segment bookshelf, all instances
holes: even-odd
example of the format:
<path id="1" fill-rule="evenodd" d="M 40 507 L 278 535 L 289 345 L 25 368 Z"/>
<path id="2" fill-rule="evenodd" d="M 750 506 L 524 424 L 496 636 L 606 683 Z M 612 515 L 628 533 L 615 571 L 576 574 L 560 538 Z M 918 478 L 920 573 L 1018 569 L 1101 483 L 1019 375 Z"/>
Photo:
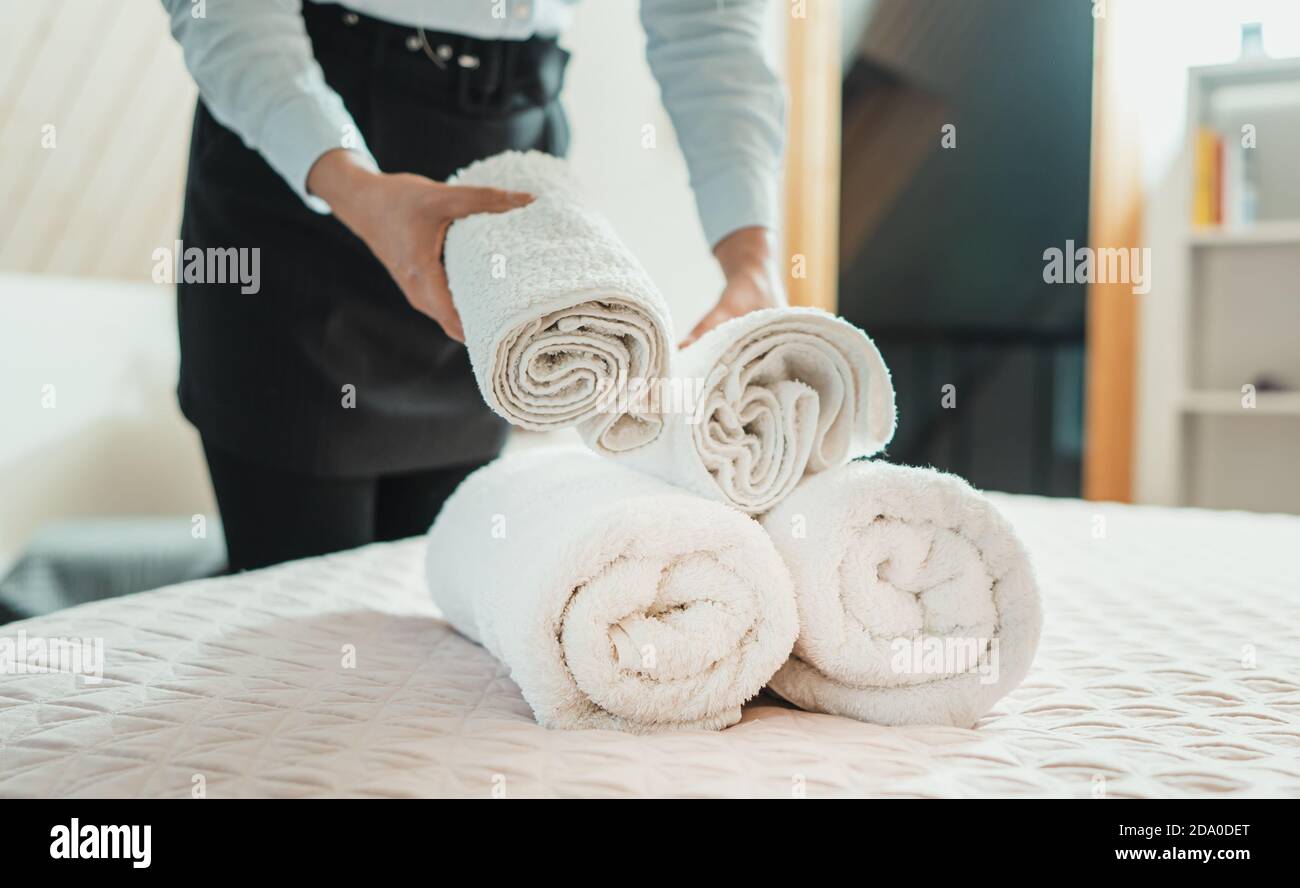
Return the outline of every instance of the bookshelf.
<path id="1" fill-rule="evenodd" d="M 1138 447 L 1162 447 L 1148 457 L 1170 456 L 1164 486 L 1150 499 L 1192 506 L 1300 513 L 1300 59 L 1267 59 L 1189 69 L 1185 141 L 1182 158 L 1148 224 L 1153 251 L 1164 250 L 1167 260 L 1154 266 L 1165 273 L 1163 303 L 1144 313 L 1142 360 L 1153 364 L 1151 377 L 1161 383 L 1146 389 L 1143 408 L 1166 413 L 1168 434 L 1139 436 Z M 1250 212 L 1239 213 L 1224 189 L 1217 224 L 1205 224 L 1204 145 L 1197 145 L 1207 131 L 1217 132 L 1230 152 L 1248 123 L 1257 139 L 1248 162 L 1253 184 Z M 1242 386 L 1256 385 L 1254 407 L 1243 406 Z"/>

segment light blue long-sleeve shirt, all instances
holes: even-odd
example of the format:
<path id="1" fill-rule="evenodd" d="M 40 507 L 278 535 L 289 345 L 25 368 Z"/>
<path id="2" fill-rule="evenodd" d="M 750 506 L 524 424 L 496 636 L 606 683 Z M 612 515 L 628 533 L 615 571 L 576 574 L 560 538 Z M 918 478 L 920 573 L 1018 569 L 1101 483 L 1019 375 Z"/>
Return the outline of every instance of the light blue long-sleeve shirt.
<path id="1" fill-rule="evenodd" d="M 641 20 L 647 35 L 647 57 L 685 155 L 701 221 L 710 245 L 741 227 L 778 225 L 777 189 L 783 144 L 784 93 L 763 55 L 762 36 L 766 0 L 641 0 Z M 306 192 L 306 179 L 311 166 L 326 150 L 348 147 L 375 163 L 341 98 L 327 85 L 314 56 L 301 14 L 302 0 L 163 0 L 188 67 L 210 112 L 260 154 L 315 211 L 329 212 L 327 204 Z M 349 10 L 401 25 L 464 34 L 475 38 L 524 39 L 535 34 L 556 35 L 569 23 L 576 0 L 348 0 Z"/>

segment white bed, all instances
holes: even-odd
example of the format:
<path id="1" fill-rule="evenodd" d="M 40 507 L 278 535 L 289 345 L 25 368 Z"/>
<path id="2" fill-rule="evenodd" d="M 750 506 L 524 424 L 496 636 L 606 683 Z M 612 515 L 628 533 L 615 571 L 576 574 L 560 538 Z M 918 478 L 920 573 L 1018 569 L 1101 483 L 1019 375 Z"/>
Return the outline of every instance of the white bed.
<path id="1" fill-rule="evenodd" d="M 209 797 L 252 796 L 869 796 L 1300 796 L 1300 518 L 1119 506 L 998 496 L 1034 555 L 1045 597 L 1046 626 L 1037 661 L 1024 685 L 973 729 L 880 727 L 793 710 L 765 697 L 751 703 L 742 722 L 729 730 L 638 737 L 609 732 L 552 732 L 539 728 L 502 666 L 441 622 L 422 586 L 420 540 L 381 545 L 241 576 L 197 582 L 77 608 L 0 629 L 3 635 L 104 637 L 106 677 L 97 685 L 67 674 L 0 675 L 0 796 L 187 796 L 200 785 Z M 355 646 L 356 667 L 342 667 L 350 645 Z"/>

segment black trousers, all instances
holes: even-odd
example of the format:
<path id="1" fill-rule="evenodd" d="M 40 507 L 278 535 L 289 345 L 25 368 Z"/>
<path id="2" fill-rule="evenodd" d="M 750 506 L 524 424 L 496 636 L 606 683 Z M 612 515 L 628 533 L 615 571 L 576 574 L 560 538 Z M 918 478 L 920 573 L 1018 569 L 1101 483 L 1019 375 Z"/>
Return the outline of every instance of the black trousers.
<path id="1" fill-rule="evenodd" d="M 205 443 L 205 452 L 225 531 L 230 572 L 260 568 L 285 561 L 352 548 L 372 542 L 401 539 L 427 532 L 443 503 L 461 481 L 478 466 L 457 466 L 369 478 L 322 477 L 271 468 Z"/>
<path id="2" fill-rule="evenodd" d="M 268 164 L 199 102 L 195 113 L 181 234 L 184 250 L 258 249 L 259 282 L 254 292 L 242 292 L 240 281 L 180 280 L 177 285 L 181 364 L 178 394 L 182 411 L 202 434 L 235 568 L 245 568 L 361 544 L 395 532 L 423 533 L 445 494 L 446 480 L 494 457 L 504 443 L 507 426 L 483 404 L 463 346 L 447 338 L 436 323 L 414 310 L 367 247 L 332 216 L 313 213 Z M 568 146 L 567 124 L 558 99 L 568 55 L 553 40 L 489 41 L 412 29 L 353 14 L 339 6 L 305 3 L 302 12 L 317 60 L 330 86 L 339 93 L 383 171 L 418 173 L 440 181 L 471 162 L 507 149 L 536 149 L 562 155 Z"/>

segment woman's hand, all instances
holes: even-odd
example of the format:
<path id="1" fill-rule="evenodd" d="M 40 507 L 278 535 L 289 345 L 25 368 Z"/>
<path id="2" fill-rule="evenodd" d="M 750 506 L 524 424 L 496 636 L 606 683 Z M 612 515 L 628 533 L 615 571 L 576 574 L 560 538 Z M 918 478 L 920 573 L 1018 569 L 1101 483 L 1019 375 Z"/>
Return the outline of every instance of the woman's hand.
<path id="1" fill-rule="evenodd" d="M 721 240 L 713 251 L 721 266 L 726 279 L 724 290 L 717 304 L 696 326 L 681 346 L 688 346 L 706 332 L 726 320 L 763 308 L 785 306 L 786 299 L 775 259 L 774 236 L 770 230 L 760 227 L 750 227 L 737 230 Z"/>
<path id="2" fill-rule="evenodd" d="M 534 199 L 528 194 L 481 187 L 446 185 L 416 174 L 380 174 L 362 162 L 355 153 L 337 148 L 322 155 L 308 172 L 308 192 L 328 202 L 334 214 L 367 245 L 391 275 L 413 307 L 435 320 L 450 337 L 462 343 L 465 335 L 451 297 L 441 258 L 446 231 L 455 219 L 483 212 L 503 212 L 525 206 Z"/>

